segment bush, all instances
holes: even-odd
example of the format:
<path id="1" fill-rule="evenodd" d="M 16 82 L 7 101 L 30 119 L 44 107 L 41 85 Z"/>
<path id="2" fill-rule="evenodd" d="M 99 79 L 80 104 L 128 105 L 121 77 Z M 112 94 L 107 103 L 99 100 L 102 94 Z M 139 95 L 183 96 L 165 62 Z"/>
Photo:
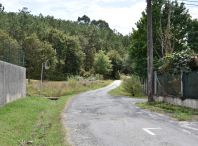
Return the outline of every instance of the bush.
<path id="1" fill-rule="evenodd" d="M 135 94 L 139 94 L 141 90 L 142 87 L 140 79 L 138 76 L 133 75 L 129 78 L 123 78 L 123 81 L 121 85 L 122 85 L 124 91 L 129 93 L 133 96 L 135 96 Z"/>

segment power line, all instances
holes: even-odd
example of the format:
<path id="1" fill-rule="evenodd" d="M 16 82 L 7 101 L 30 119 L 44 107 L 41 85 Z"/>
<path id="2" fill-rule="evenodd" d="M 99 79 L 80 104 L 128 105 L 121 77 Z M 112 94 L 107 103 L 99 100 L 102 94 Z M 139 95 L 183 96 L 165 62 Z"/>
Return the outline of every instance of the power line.
<path id="1" fill-rule="evenodd" d="M 198 3 L 198 1 L 194 1 L 186 0 L 180 0 L 180 1 L 193 2 Z"/>
<path id="2" fill-rule="evenodd" d="M 193 6 L 198 6 L 197 4 L 192 4 L 192 2 L 195 3 L 193 2 L 198 3 L 197 1 L 193 1 L 185 0 L 180 0 L 178 1 L 182 1 L 178 3 L 184 2 L 183 3 L 186 5 Z M 186 2 L 191 2 L 189 3 L 184 3 Z"/>

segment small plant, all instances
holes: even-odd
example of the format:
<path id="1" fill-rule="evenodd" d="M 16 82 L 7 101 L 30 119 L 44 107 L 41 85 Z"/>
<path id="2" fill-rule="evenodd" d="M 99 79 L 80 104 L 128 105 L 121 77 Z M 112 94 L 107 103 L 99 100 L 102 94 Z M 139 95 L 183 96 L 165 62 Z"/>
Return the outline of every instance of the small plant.
<path id="1" fill-rule="evenodd" d="M 141 79 L 137 76 L 133 75 L 129 78 L 124 78 L 121 86 L 123 87 L 124 91 L 129 93 L 133 96 L 135 96 L 135 94 L 139 94 L 141 90 L 142 86 L 140 80 Z"/>

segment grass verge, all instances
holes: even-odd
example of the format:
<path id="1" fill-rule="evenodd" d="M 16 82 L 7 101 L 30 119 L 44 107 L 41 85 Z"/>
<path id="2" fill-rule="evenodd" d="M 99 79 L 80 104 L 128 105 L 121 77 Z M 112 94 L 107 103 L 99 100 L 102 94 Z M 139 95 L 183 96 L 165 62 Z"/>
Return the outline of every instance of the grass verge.
<path id="1" fill-rule="evenodd" d="M 64 109 L 67 102 L 70 98 L 81 92 L 95 89 L 103 87 L 108 85 L 114 81 L 110 80 L 106 81 L 99 81 L 91 84 L 91 85 L 84 84 L 77 85 L 83 89 L 77 89 L 77 86 L 70 91 L 67 90 L 67 96 L 63 96 L 58 100 L 51 100 L 44 98 L 33 97 L 29 97 L 21 98 L 12 102 L 7 104 L 0 108 L 0 145 L 6 146 L 15 145 L 30 145 L 47 146 L 56 145 L 58 146 L 69 145 L 65 139 L 66 133 L 65 129 L 62 123 L 62 118 L 61 114 Z M 30 87 L 28 87 L 29 92 L 33 93 Z M 48 88 L 49 91 L 54 86 Z"/>
<path id="2" fill-rule="evenodd" d="M 197 121 L 198 119 L 198 109 L 193 109 L 188 107 L 184 107 L 177 105 L 173 105 L 169 103 L 165 102 L 139 102 L 135 104 L 145 109 L 150 109 L 150 111 L 155 111 L 161 113 L 166 114 L 179 121 Z"/>
<path id="3" fill-rule="evenodd" d="M 123 86 L 118 86 L 117 88 L 113 89 L 107 93 L 111 94 L 109 95 L 114 95 L 127 96 L 134 98 L 137 98 L 135 97 L 140 98 L 147 98 L 149 97 L 142 94 L 138 94 L 134 96 L 133 96 L 129 93 L 124 91 L 122 87 Z"/>

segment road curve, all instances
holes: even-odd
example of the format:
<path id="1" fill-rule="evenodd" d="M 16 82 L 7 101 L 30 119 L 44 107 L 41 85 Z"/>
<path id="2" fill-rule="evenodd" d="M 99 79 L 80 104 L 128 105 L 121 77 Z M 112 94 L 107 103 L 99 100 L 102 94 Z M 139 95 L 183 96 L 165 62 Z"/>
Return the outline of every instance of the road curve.
<path id="1" fill-rule="evenodd" d="M 144 110 L 135 105 L 135 102 L 146 101 L 146 99 L 135 98 L 131 98 L 123 96 L 110 96 L 107 92 L 117 87 L 122 82 L 118 80 L 106 87 L 95 90 L 85 92 L 74 97 L 71 100 L 64 112 L 64 117 L 63 121 L 69 130 L 70 140 L 77 146 L 198 146 L 198 126 L 197 122 L 181 122 L 170 120 L 168 116 L 161 115 L 161 114 L 151 112 L 147 110 Z"/>

